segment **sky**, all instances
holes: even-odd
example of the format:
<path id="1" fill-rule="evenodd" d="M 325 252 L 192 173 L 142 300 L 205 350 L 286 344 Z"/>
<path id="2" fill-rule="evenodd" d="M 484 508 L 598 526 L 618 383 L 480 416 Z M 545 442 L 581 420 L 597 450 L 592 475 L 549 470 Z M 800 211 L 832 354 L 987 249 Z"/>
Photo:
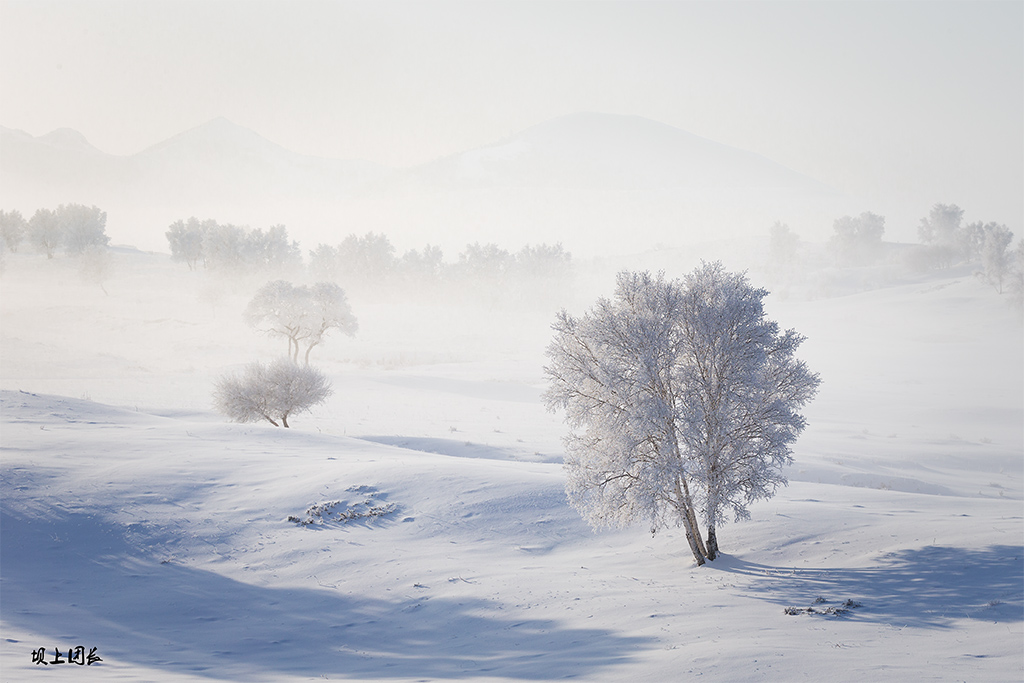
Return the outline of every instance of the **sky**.
<path id="1" fill-rule="evenodd" d="M 365 159 L 391 166 L 409 166 L 490 143 L 557 116 L 583 111 L 641 115 L 728 145 L 756 152 L 853 196 L 868 198 L 877 212 L 923 217 L 934 202 L 959 203 L 969 220 L 994 220 L 1024 232 L 1024 2 L 558 2 L 380 2 L 241 0 L 0 0 L 0 124 L 39 136 L 60 127 L 77 129 L 100 150 L 126 156 L 220 115 L 294 151 L 328 157 Z"/>

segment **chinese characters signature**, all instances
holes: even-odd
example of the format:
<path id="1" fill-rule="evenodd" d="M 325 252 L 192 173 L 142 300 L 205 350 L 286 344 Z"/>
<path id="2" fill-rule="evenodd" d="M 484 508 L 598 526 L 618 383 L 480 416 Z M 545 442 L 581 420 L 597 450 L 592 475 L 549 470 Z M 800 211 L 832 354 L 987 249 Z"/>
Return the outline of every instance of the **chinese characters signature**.
<path id="1" fill-rule="evenodd" d="M 67 654 L 62 656 L 62 651 L 58 648 L 53 649 L 54 654 L 53 659 L 47 661 L 46 648 L 39 648 L 32 651 L 32 663 L 37 665 L 66 664 L 76 664 L 80 666 L 90 665 L 103 661 L 96 653 L 97 649 L 96 647 L 91 648 L 87 653 L 83 646 L 66 649 Z"/>

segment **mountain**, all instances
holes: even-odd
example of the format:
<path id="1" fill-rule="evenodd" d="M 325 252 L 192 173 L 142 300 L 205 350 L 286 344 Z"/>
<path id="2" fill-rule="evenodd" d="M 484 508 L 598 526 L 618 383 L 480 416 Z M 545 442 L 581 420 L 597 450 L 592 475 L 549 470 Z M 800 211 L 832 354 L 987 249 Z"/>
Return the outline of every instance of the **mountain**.
<path id="1" fill-rule="evenodd" d="M 175 136 L 134 155 L 121 157 L 105 154 L 88 143 L 79 132 L 64 128 L 36 138 L 20 131 L 2 128 L 0 175 L 6 196 L 43 195 L 48 203 L 82 200 L 68 197 L 93 196 L 83 201 L 144 202 L 150 205 L 180 207 L 243 202 L 256 198 L 261 202 L 334 198 L 380 174 L 383 170 L 370 162 L 333 160 L 297 154 L 275 144 L 248 129 L 219 118 Z"/>
<path id="2" fill-rule="evenodd" d="M 560 242 L 581 254 L 763 235 L 779 219 L 804 232 L 832 224 L 843 198 L 815 181 L 756 154 L 723 145 L 658 122 L 636 116 L 583 113 L 560 117 L 534 126 L 504 140 L 408 169 L 388 169 L 368 162 L 337 160 L 295 153 L 221 117 L 181 133 L 131 156 L 114 156 L 96 149 L 78 132 L 62 128 L 37 138 L 18 130 L 0 128 L 0 205 L 30 214 L 37 208 L 71 202 L 94 204 L 108 211 L 108 233 L 117 241 L 151 249 L 167 249 L 163 233 L 171 222 L 191 215 L 260 228 L 282 222 L 308 249 L 320 242 L 337 243 L 349 232 L 382 231 L 402 248 L 438 244 L 453 258 L 467 242 L 497 242 L 511 249 L 535 242 Z"/>
<path id="3" fill-rule="evenodd" d="M 258 197 L 263 201 L 321 201 L 339 198 L 357 186 L 379 176 L 385 170 L 369 162 L 336 160 L 298 154 L 269 141 L 252 131 L 221 117 L 141 151 L 134 158 L 152 185 L 170 188 L 183 199 L 190 198 L 206 205 L 209 201 L 248 200 Z"/>
<path id="4" fill-rule="evenodd" d="M 11 201 L 34 202 L 40 204 L 31 208 L 69 202 L 96 203 L 90 198 L 98 194 L 105 194 L 106 187 L 129 182 L 133 176 L 131 164 L 127 159 L 107 154 L 92 146 L 82 134 L 71 129 L 61 128 L 39 137 L 34 137 L 24 131 L 0 127 L 0 192 L 5 204 Z"/>
<path id="5" fill-rule="evenodd" d="M 436 161 L 417 168 L 411 174 L 423 184 L 448 187 L 544 187 L 626 189 L 631 190 L 661 188 L 700 190 L 731 188 L 788 189 L 824 194 L 834 193 L 829 188 L 761 156 L 711 141 L 665 124 L 637 116 L 581 113 L 560 117 L 532 127 L 503 141 Z"/>
<path id="6" fill-rule="evenodd" d="M 819 237 L 842 212 L 848 212 L 849 200 L 830 188 L 759 155 L 708 140 L 673 127 L 637 116 L 582 113 L 563 116 L 534 126 L 504 140 L 388 175 L 355 196 L 346 209 L 355 222 L 369 229 L 397 232 L 407 225 L 413 241 L 460 245 L 475 241 L 494 241 L 516 247 L 527 243 L 560 241 L 581 254 L 615 253 L 661 245 L 681 245 L 766 235 L 772 223 L 783 220 L 806 237 Z"/>

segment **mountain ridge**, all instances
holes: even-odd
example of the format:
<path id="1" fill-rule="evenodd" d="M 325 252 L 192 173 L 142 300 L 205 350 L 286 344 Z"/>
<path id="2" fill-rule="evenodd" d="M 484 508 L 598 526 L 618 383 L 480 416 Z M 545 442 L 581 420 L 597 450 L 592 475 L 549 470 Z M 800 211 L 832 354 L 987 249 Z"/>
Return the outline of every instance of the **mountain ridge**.
<path id="1" fill-rule="evenodd" d="M 827 205 L 833 219 L 839 192 L 768 159 L 641 116 L 584 112 L 549 119 L 493 143 L 406 168 L 390 168 L 366 161 L 333 159 L 294 152 L 220 116 L 127 156 L 114 156 L 93 147 L 80 132 L 62 128 L 38 137 L 0 126 L 0 203 L 24 211 L 71 202 L 99 205 L 109 210 L 108 232 L 118 240 L 150 248 L 166 248 L 163 233 L 173 221 L 193 214 L 251 226 L 285 223 L 300 241 L 334 243 L 350 232 L 380 231 L 399 242 L 462 245 L 474 241 L 561 241 L 580 250 L 623 247 L 638 239 L 651 245 L 698 241 L 764 232 L 776 219 L 796 223 L 795 212 Z"/>

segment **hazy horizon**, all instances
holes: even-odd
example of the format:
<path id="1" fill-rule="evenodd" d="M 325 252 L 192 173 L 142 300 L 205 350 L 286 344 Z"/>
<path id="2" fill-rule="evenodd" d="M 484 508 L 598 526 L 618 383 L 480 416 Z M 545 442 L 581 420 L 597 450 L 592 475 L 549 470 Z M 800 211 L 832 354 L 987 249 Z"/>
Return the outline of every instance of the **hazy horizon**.
<path id="1" fill-rule="evenodd" d="M 754 152 L 859 200 L 897 225 L 913 225 L 934 202 L 957 203 L 975 219 L 1000 221 L 1019 233 L 1024 219 L 1020 189 L 1024 184 L 1024 5 L 1015 2 L 951 3 L 719 3 L 209 2 L 175 0 L 141 3 L 99 0 L 46 2 L 2 0 L 0 124 L 39 136 L 58 128 L 76 129 L 102 152 L 129 155 L 221 116 L 293 152 L 337 159 L 361 159 L 401 168 L 487 145 L 558 116 L 587 111 L 642 116 L 732 147 Z"/>

